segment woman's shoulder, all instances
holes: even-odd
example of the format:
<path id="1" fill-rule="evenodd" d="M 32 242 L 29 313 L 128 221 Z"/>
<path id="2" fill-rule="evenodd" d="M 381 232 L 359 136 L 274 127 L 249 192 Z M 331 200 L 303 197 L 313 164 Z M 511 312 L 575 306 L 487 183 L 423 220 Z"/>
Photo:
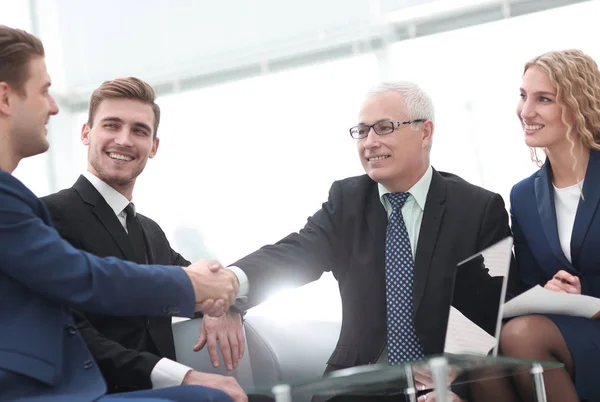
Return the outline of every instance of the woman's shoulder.
<path id="1" fill-rule="evenodd" d="M 524 179 L 515 184 L 512 188 L 510 194 L 510 201 L 511 207 L 522 203 L 527 202 L 535 198 L 535 180 L 540 177 L 540 171 L 536 171 L 536 172 Z"/>
<path id="2" fill-rule="evenodd" d="M 539 177 L 540 175 L 540 169 L 532 174 L 528 177 L 521 180 L 512 187 L 512 191 L 522 191 L 534 186 L 535 179 Z"/>

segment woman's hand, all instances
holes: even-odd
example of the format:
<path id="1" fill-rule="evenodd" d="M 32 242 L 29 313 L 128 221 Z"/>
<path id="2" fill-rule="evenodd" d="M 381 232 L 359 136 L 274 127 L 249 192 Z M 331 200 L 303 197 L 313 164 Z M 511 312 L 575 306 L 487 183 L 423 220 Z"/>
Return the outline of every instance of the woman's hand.
<path id="1" fill-rule="evenodd" d="M 549 290 L 560 292 L 575 294 L 581 294 L 581 285 L 578 277 L 570 274 L 563 270 L 561 270 L 556 273 L 552 279 L 548 281 L 544 287 Z"/>

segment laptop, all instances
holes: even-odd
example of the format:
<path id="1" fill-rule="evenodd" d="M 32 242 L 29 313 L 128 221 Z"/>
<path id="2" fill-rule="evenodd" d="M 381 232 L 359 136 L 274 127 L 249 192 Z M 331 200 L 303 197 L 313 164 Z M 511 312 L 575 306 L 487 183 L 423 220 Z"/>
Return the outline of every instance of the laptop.
<path id="1" fill-rule="evenodd" d="M 450 308 L 444 348 L 444 353 L 453 354 L 488 355 L 497 356 L 502 318 L 502 312 L 506 297 L 512 254 L 513 237 L 508 237 L 482 251 L 457 264 L 453 281 L 454 285 L 451 297 L 452 302 Z"/>

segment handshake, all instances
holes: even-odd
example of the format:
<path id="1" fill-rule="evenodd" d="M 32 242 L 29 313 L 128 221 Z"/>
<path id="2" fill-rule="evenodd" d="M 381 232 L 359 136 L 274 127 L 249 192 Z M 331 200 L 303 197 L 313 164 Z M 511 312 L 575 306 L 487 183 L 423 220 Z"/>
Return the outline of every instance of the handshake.
<path id="1" fill-rule="evenodd" d="M 223 315 L 235 301 L 236 296 L 239 290 L 239 282 L 237 276 L 231 271 L 223 267 L 221 263 L 216 260 L 202 260 L 183 268 L 190 280 L 193 286 L 195 296 L 196 306 L 195 310 L 214 317 L 218 317 Z"/>

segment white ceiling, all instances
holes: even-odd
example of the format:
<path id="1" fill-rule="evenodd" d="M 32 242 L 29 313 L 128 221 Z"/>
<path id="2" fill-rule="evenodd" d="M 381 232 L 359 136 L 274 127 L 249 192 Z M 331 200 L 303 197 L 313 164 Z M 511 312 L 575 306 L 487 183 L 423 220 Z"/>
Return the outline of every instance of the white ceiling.
<path id="1" fill-rule="evenodd" d="M 271 0 L 231 0 L 227 1 L 189 0 L 30 0 L 33 5 L 34 29 L 42 38 L 52 59 L 54 81 L 65 106 L 78 110 L 86 107 L 89 93 L 104 80 L 120 76 L 136 75 L 152 83 L 160 93 L 167 93 L 288 68 L 325 59 L 337 58 L 375 49 L 389 42 L 425 35 L 577 2 L 572 0 L 350 0 L 311 0 L 293 1 Z M 417 7 L 426 8 L 427 18 L 402 18 L 407 15 L 414 16 Z M 447 7 L 439 12 L 441 3 L 457 5 L 452 13 Z"/>

